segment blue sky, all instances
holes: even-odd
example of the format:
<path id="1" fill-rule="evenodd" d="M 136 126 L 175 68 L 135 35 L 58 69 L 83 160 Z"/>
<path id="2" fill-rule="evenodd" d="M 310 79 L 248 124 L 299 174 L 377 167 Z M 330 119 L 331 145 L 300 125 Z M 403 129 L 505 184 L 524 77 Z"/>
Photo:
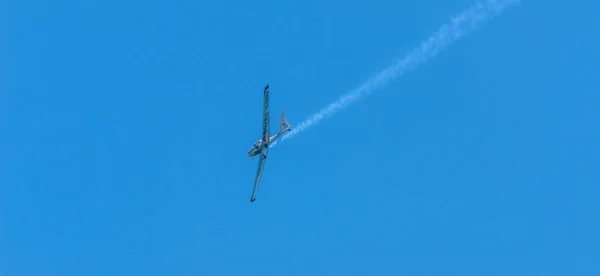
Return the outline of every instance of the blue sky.
<path id="1" fill-rule="evenodd" d="M 271 150 L 256 203 L 249 202 L 257 161 L 245 155 L 255 140 L 260 139 L 262 88 L 270 84 L 273 123 L 285 107 L 292 126 L 320 109 L 418 45 L 454 15 L 469 7 L 474 1 L 275 1 L 6 1 L 1 3 L 0 110 L 0 275 L 18 275 L 598 275 L 600 254 L 600 188 L 600 78 L 598 1 L 582 0 L 573 5 L 558 1 L 524 1 L 379 91 Z"/>

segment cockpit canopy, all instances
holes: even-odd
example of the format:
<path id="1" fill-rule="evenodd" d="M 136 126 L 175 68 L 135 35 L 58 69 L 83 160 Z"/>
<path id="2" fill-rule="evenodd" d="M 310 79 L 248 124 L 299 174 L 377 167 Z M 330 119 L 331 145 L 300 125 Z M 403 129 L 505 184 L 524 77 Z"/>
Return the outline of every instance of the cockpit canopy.
<path id="1" fill-rule="evenodd" d="M 258 140 L 254 145 L 255 147 L 259 147 L 262 143 L 262 140 Z"/>

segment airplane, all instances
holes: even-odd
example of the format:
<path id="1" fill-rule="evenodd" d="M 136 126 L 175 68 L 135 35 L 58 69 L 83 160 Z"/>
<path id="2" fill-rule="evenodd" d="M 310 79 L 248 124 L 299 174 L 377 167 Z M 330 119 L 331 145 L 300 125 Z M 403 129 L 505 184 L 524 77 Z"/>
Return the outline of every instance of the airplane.
<path id="1" fill-rule="evenodd" d="M 263 117 L 262 124 L 262 138 L 255 142 L 253 147 L 249 150 L 248 155 L 251 158 L 255 156 L 260 155 L 258 163 L 258 167 L 250 202 L 255 202 L 257 192 L 269 149 L 269 146 L 278 139 L 283 136 L 284 133 L 291 130 L 291 126 L 285 118 L 285 109 L 282 111 L 279 123 L 279 133 L 272 136 L 269 135 L 270 129 L 269 95 L 269 85 L 266 85 L 264 89 Z"/>

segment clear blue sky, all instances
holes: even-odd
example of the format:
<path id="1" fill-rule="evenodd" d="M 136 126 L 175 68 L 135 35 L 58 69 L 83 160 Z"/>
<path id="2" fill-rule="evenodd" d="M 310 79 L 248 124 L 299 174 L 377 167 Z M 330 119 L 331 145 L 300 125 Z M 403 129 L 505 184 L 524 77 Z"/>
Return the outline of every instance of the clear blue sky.
<path id="1" fill-rule="evenodd" d="M 563 1 L 524 1 L 482 28 L 374 94 L 271 150 L 256 203 L 249 202 L 257 161 L 245 155 L 254 141 L 260 138 L 262 87 L 271 85 L 272 123 L 284 107 L 293 125 L 320 109 L 420 43 L 450 18 L 475 2 L 470 0 L 372 1 L 105 1 L 2 1 L 1 5 L 0 108 L 0 275 L 548 275 L 600 275 L 600 76 L 599 1 L 582 0 L 570 5 Z"/>

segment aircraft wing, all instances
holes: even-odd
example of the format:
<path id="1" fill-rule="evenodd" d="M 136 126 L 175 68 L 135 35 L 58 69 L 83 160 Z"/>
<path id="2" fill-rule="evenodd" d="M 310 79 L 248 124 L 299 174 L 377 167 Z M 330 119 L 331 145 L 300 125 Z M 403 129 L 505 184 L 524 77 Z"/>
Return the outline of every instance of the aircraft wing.
<path id="1" fill-rule="evenodd" d="M 254 185 L 252 194 L 250 202 L 254 202 L 255 201 L 259 185 L 262 174 L 265 164 L 267 155 L 269 148 L 267 147 L 261 151 L 259 158 L 257 171 Z"/>
<path id="2" fill-rule="evenodd" d="M 270 124 L 269 103 L 269 86 L 267 85 L 264 89 L 264 99 L 263 114 L 262 135 L 262 139 L 268 141 L 268 136 L 270 132 Z"/>
<path id="3" fill-rule="evenodd" d="M 261 146 L 265 148 L 261 149 L 258 166 L 255 181 L 251 199 L 251 202 L 255 201 L 260 181 L 266 160 L 268 151 L 269 149 L 268 145 L 270 129 L 269 99 L 269 87 L 267 84 L 264 89 L 263 119 L 262 130 L 262 136 L 263 142 Z"/>

